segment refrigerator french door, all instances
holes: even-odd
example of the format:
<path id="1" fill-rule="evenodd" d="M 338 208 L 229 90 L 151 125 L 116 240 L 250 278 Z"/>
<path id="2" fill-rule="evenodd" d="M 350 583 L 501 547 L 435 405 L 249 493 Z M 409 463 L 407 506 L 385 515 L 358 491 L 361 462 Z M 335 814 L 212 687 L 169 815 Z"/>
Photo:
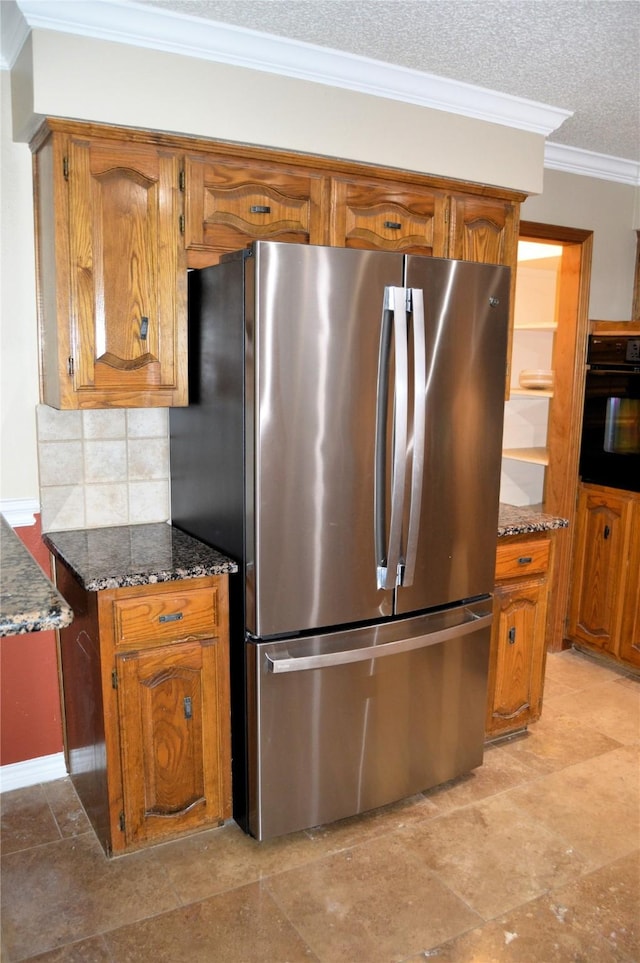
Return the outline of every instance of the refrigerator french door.
<path id="1" fill-rule="evenodd" d="M 509 273 L 506 267 L 388 253 L 260 242 L 219 265 L 190 274 L 190 408 L 171 410 L 172 522 L 237 558 L 243 575 L 232 588 L 232 689 L 234 693 L 234 813 L 242 826 L 260 839 L 367 810 L 421 790 L 481 764 L 483 725 L 497 517 Z"/>

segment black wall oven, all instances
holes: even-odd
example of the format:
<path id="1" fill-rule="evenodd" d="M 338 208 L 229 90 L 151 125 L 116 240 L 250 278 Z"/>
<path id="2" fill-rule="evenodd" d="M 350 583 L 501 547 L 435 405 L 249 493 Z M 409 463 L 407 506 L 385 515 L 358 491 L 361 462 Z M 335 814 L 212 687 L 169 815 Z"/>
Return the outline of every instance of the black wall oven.
<path id="1" fill-rule="evenodd" d="M 593 335 L 589 338 L 580 460 L 580 474 L 582 481 L 636 492 L 640 491 L 640 336 L 606 335 Z"/>

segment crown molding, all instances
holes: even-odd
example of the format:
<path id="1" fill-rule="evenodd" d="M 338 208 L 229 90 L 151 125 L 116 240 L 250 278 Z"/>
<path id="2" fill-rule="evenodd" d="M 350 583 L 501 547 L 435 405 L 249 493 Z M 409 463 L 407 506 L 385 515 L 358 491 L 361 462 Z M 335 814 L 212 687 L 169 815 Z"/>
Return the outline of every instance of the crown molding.
<path id="1" fill-rule="evenodd" d="M 281 75 L 401 101 L 546 135 L 557 128 L 571 115 L 570 111 L 351 54 L 230 25 L 119 0 L 18 0 L 18 5 L 29 26 L 87 36 L 155 49 Z"/>
<path id="2" fill-rule="evenodd" d="M 15 8 L 15 21 L 10 39 L 14 49 L 3 49 L 3 62 L 14 63 L 29 29 L 34 27 L 144 47 L 280 75 L 400 101 L 548 136 L 572 115 L 571 111 L 351 54 L 230 25 L 122 0 L 2 0 L 3 18 L 7 7 Z M 638 183 L 638 163 L 547 143 L 545 150 L 545 167 L 628 183 Z"/>
<path id="3" fill-rule="evenodd" d="M 546 168 L 608 180 L 640 187 L 640 163 L 625 159 L 583 150 L 568 146 L 547 142 L 545 146 L 544 159 L 544 167 Z"/>
<path id="4" fill-rule="evenodd" d="M 0 70 L 7 70 L 12 68 L 29 34 L 29 26 L 14 0 L 0 0 L 1 27 Z"/>

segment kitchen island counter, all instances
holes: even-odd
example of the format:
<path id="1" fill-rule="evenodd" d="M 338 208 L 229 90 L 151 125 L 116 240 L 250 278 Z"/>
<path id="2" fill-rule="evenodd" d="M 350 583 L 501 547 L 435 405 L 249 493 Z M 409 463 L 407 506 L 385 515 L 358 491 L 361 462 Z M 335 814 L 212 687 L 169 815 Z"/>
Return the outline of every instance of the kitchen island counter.
<path id="1" fill-rule="evenodd" d="M 86 591 L 98 591 L 234 573 L 238 570 L 236 563 L 228 557 L 167 523 L 154 523 L 118 527 L 52 532 L 43 535 L 43 540 L 52 553 L 68 567 Z"/>
<path id="2" fill-rule="evenodd" d="M 73 618 L 72 610 L 32 556 L 4 517 L 0 515 L 0 637 L 18 635 L 69 626 Z"/>
<path id="3" fill-rule="evenodd" d="M 499 507 L 498 530 L 498 538 L 541 532 L 547 532 L 568 527 L 568 519 L 544 513 L 538 505 L 512 506 L 502 502 Z"/>

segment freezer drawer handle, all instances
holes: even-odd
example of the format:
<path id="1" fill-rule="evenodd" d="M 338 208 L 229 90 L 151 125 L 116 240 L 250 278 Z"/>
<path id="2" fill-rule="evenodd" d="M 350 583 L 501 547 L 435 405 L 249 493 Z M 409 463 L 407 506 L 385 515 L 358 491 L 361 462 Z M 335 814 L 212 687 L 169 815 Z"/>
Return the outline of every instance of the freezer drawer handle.
<path id="1" fill-rule="evenodd" d="M 307 656 L 293 656 L 273 657 L 267 653 L 265 656 L 266 670 L 272 673 L 286 673 L 334 666 L 369 660 L 386 656 L 399 654 L 464 636 L 490 625 L 493 619 L 490 612 L 479 616 L 469 612 L 470 620 L 426 635 L 421 635 L 373 646 Z"/>
<path id="2" fill-rule="evenodd" d="M 378 374 L 376 420 L 375 483 L 374 527 L 377 562 L 377 588 L 394 590 L 399 581 L 406 467 L 408 394 L 407 288 L 387 286 L 385 290 L 381 327 Z M 385 520 L 386 462 L 386 428 L 389 399 L 389 371 L 392 339 L 395 364 L 395 388 L 393 402 L 393 450 L 391 472 L 391 514 L 386 550 L 384 544 Z"/>

